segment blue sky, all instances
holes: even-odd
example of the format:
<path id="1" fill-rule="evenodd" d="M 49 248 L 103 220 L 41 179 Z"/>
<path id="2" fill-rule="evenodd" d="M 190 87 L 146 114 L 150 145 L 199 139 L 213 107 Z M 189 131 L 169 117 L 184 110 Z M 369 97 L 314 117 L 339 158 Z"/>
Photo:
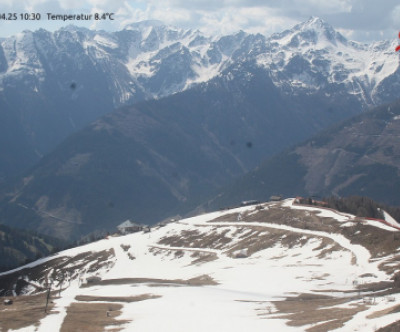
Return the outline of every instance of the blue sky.
<path id="1" fill-rule="evenodd" d="M 368 42 L 373 40 L 396 39 L 400 28 L 400 3 L 396 0 L 280 0 L 147 0 L 41 0 L 0 0 L 0 14 L 17 13 L 18 20 L 0 21 L 0 37 L 6 37 L 25 30 L 35 30 L 42 28 L 53 31 L 69 24 L 73 24 L 93 29 L 118 30 L 130 23 L 148 19 L 156 19 L 177 27 L 198 29 L 207 34 L 225 34 L 242 30 L 253 33 L 258 32 L 268 36 L 272 33 L 281 31 L 307 19 L 311 16 L 318 16 L 325 20 L 349 39 Z M 67 22 L 59 21 L 51 21 L 47 19 L 47 13 L 60 14 L 75 14 L 114 13 L 113 20 L 98 21 L 92 20 L 85 22 L 76 20 Z M 27 21 L 19 19 L 21 13 L 41 13 L 41 19 L 37 21 Z"/>

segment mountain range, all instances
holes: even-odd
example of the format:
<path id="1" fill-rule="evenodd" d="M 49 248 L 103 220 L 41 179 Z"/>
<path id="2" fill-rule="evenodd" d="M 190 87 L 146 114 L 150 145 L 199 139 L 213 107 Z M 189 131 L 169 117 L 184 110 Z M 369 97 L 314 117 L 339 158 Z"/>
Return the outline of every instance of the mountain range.
<path id="1" fill-rule="evenodd" d="M 280 92 L 293 96 L 308 94 L 319 95 L 327 99 L 348 98 L 354 100 L 356 110 L 392 100 L 399 87 L 398 57 L 394 55 L 395 42 L 380 42 L 368 45 L 348 41 L 328 24 L 315 16 L 289 30 L 268 37 L 240 32 L 233 35 L 218 37 L 204 36 L 201 32 L 170 27 L 156 21 L 139 22 L 116 32 L 95 31 L 69 26 L 52 33 L 42 29 L 33 32 L 26 31 L 0 41 L 0 143 L 5 152 L 1 157 L 0 178 L 4 180 L 19 174 L 33 165 L 70 134 L 82 128 L 99 117 L 122 105 L 165 96 L 182 91 L 221 75 L 228 66 L 250 61 L 269 77 Z"/>
<path id="2" fill-rule="evenodd" d="M 197 31 L 169 27 L 157 21 L 138 22 L 116 32 L 95 31 L 69 26 L 53 33 L 43 30 L 27 31 L 0 41 L 0 256 L 0 269 L 17 268 L 0 274 L 1 330 L 48 331 L 110 330 L 223 331 L 397 331 L 399 327 L 400 274 L 399 269 L 399 210 L 364 197 L 343 198 L 348 195 L 364 195 L 399 207 L 400 183 L 400 103 L 397 92 L 400 86 L 399 58 L 395 51 L 396 42 L 384 41 L 366 45 L 349 41 L 320 18 L 313 17 L 291 29 L 271 36 L 241 32 L 229 36 L 209 37 Z M 56 250 L 67 243 L 84 243 L 96 239 L 102 240 L 55 253 L 22 266 L 16 266 Z M 127 219 L 138 224 L 137 232 L 122 236 L 115 228 Z M 270 196 L 301 197 L 270 201 Z"/>
<path id="3" fill-rule="evenodd" d="M 155 20 L 131 25 L 121 31 L 110 33 L 69 26 L 52 33 L 42 29 L 34 32 L 25 31 L 15 36 L 2 40 L 0 46 L 0 98 L 1 112 L 0 143 L 8 150 L 1 157 L 0 178 L 4 179 L 16 175 L 30 167 L 69 135 L 119 106 L 147 99 L 157 98 L 181 91 L 199 82 L 204 82 L 218 74 L 224 66 L 248 52 L 249 43 L 244 42 L 251 37 L 243 33 L 214 40 L 205 37 L 197 31 L 189 31 L 168 27 Z"/>
<path id="4" fill-rule="evenodd" d="M 241 64 L 239 68 L 229 68 L 230 79 L 219 77 L 202 86 L 168 97 L 124 107 L 107 115 L 70 137 L 44 158 L 12 187 L 0 204 L 0 218 L 4 223 L 23 228 L 27 227 L 66 238 L 79 236 L 100 228 L 110 229 L 127 219 L 153 224 L 165 218 L 189 211 L 221 186 L 255 167 L 264 159 L 299 141 L 305 139 L 322 128 L 346 117 L 355 111 L 343 100 L 335 104 L 315 96 L 307 96 L 291 98 L 282 95 L 267 76 L 257 70 L 255 66 Z M 321 107 L 336 109 L 321 115 Z"/>
<path id="5" fill-rule="evenodd" d="M 288 30 L 268 37 L 241 32 L 230 36 L 208 38 L 199 32 L 172 28 L 153 21 L 134 24 L 119 32 L 111 33 L 68 27 L 52 33 L 42 30 L 31 32 L 27 31 L 1 42 L 0 63 L 0 91 L 1 115 L 0 142 L 7 150 L 1 155 L 2 177 L 7 183 L 3 187 L 0 205 L 0 221 L 8 225 L 34 229 L 66 238 L 75 238 L 101 228 L 111 228 L 128 218 L 152 224 L 162 219 L 189 211 L 235 178 L 259 166 L 262 161 L 286 148 L 310 138 L 319 131 L 378 104 L 396 100 L 400 77 L 398 57 L 394 50 L 396 42 L 382 42 L 366 45 L 349 41 L 320 18 L 313 18 Z M 283 178 L 288 180 L 291 174 L 283 174 Z M 10 181 L 10 177 L 18 175 L 17 180 Z"/>

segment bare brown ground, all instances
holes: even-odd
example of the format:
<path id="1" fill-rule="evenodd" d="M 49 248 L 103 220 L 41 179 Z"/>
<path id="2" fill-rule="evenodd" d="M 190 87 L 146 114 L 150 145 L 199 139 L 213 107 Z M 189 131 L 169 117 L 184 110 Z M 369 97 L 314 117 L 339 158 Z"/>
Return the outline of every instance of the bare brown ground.
<path id="1" fill-rule="evenodd" d="M 14 290 L 19 295 L 24 293 L 25 287 L 30 286 L 37 287 L 36 292 L 43 292 L 46 288 L 46 283 L 50 276 L 49 273 L 52 271 L 62 271 L 69 276 L 70 279 L 77 278 L 80 272 L 89 264 L 95 262 L 95 264 L 91 264 L 87 271 L 88 272 L 94 272 L 102 268 L 106 268 L 112 265 L 115 254 L 113 249 L 109 249 L 101 252 L 84 252 L 72 257 L 57 257 L 44 263 L 32 268 L 26 268 L 20 271 L 1 276 L 0 277 L 0 282 L 1 286 L 0 295 L 1 296 L 10 290 Z M 31 280 L 35 280 L 35 284 L 30 284 L 23 279 L 20 279 L 21 275 L 26 275 L 27 279 Z M 43 288 L 34 286 L 36 284 L 43 284 Z"/>
<path id="2" fill-rule="evenodd" d="M 319 231 L 340 233 L 349 239 L 354 244 L 358 244 L 363 246 L 370 251 L 372 258 L 383 257 L 395 253 L 400 246 L 400 234 L 372 226 L 368 225 L 361 219 L 357 217 L 350 221 L 354 222 L 354 226 L 348 227 L 341 227 L 341 222 L 329 217 L 320 217 L 317 212 L 292 209 L 283 207 L 279 203 L 274 206 L 269 206 L 268 208 L 259 210 L 240 214 L 234 213 L 216 218 L 212 222 L 232 222 L 236 221 L 245 222 L 260 222 L 273 223 L 290 226 L 302 229 L 310 229 Z M 396 259 L 391 262 L 391 266 L 383 265 L 382 268 L 389 273 L 392 273 L 400 268 L 400 261 Z"/>
<path id="3" fill-rule="evenodd" d="M 197 277 L 186 280 L 180 279 L 167 279 L 145 278 L 129 278 L 113 279 L 101 280 L 97 282 L 93 283 L 85 287 L 90 287 L 96 285 L 123 285 L 127 284 L 131 285 L 143 283 L 151 284 L 160 285 L 182 285 L 197 286 L 214 285 L 218 284 L 213 278 L 207 275 L 202 275 Z"/>
<path id="4" fill-rule="evenodd" d="M 138 296 L 124 297 L 120 297 L 98 296 L 94 296 L 80 295 L 75 297 L 75 300 L 83 302 L 123 302 L 127 303 L 136 302 L 142 301 L 150 299 L 155 299 L 160 297 L 162 296 L 151 294 L 143 294 Z"/>
<path id="5" fill-rule="evenodd" d="M 186 252 L 192 253 L 190 257 L 195 259 L 191 263 L 191 265 L 198 265 L 213 261 L 217 259 L 218 255 L 215 253 L 207 251 L 195 250 L 192 248 L 182 248 L 178 249 L 170 248 L 162 248 L 155 246 L 153 246 L 148 250 L 155 256 L 162 253 L 166 255 L 166 256 L 170 256 L 173 251 L 174 258 L 180 258 L 184 256 Z"/>
<path id="6" fill-rule="evenodd" d="M 1 298 L 2 300 L 8 298 L 14 301 L 12 305 L 7 305 L 0 304 L 0 330 L 4 332 L 30 326 L 34 326 L 38 325 L 39 321 L 47 315 L 45 312 L 46 298 L 47 294 L 43 293 L 43 294 L 27 296 L 9 297 Z M 54 306 L 52 302 L 49 302 L 48 311 L 51 315 L 51 310 Z"/>
<path id="7" fill-rule="evenodd" d="M 163 245 L 167 245 L 175 247 L 197 248 L 206 248 L 221 249 L 233 240 L 225 235 L 230 231 L 228 229 L 221 233 L 216 231 L 212 232 L 202 233 L 197 230 L 193 231 L 183 231 L 178 235 L 170 236 L 162 238 L 157 244 Z"/>
<path id="8" fill-rule="evenodd" d="M 196 258 L 190 263 L 193 265 L 198 265 L 213 261 L 217 259 L 219 257 L 214 253 L 202 253 L 195 251 L 191 256 L 192 258 Z"/>
<path id="9" fill-rule="evenodd" d="M 250 256 L 256 252 L 272 247 L 278 243 L 288 248 L 305 245 L 311 238 L 315 238 L 315 236 L 306 235 L 301 233 L 294 233 L 283 230 L 250 225 L 248 226 L 239 226 L 234 236 L 237 236 L 238 241 L 234 241 L 229 237 L 226 236 L 228 229 L 223 232 L 218 232 L 215 230 L 213 232 L 203 233 L 199 231 L 185 231 L 177 235 L 165 237 L 158 243 L 160 244 L 175 247 L 185 248 L 184 251 L 190 251 L 192 249 L 199 249 L 208 248 L 224 250 L 231 257 L 235 258 L 235 252 L 243 249 L 247 249 L 247 256 Z M 320 248 L 316 248 L 315 250 L 326 248 L 320 255 L 321 258 L 335 251 L 346 250 L 330 239 L 326 238 L 320 238 L 322 242 Z M 183 255 L 183 249 L 167 249 L 154 246 L 150 250 L 155 255 L 164 251 L 169 253 L 175 250 L 175 257 L 179 257 Z M 205 262 L 213 260 L 218 257 L 213 253 L 212 256 L 207 257 L 200 262 Z M 192 262 L 193 265 L 200 261 L 196 260 Z M 216 226 L 216 229 L 224 226 Z"/>
<path id="10" fill-rule="evenodd" d="M 324 332 L 336 329 L 341 327 L 357 313 L 366 309 L 366 305 L 357 305 L 352 308 L 338 308 L 332 307 L 346 303 L 349 299 L 334 298 L 326 296 L 320 296 L 312 294 L 302 294 L 297 297 L 291 298 L 287 298 L 286 300 L 273 302 L 273 303 L 278 311 L 272 314 L 274 315 L 279 314 L 279 318 L 288 320 L 287 325 L 298 327 L 312 324 L 316 324 L 305 331 L 314 332 Z M 261 315 L 266 318 L 272 319 L 275 318 L 266 312 L 261 313 Z"/>
<path id="11" fill-rule="evenodd" d="M 207 275 L 203 275 L 187 280 L 187 284 L 191 286 L 197 286 L 214 285 L 218 285 L 218 282 L 217 282 L 211 277 Z"/>
<path id="12" fill-rule="evenodd" d="M 396 306 L 391 307 L 384 310 L 378 311 L 371 314 L 366 317 L 370 319 L 377 318 L 378 318 L 388 314 L 395 313 L 400 311 L 400 305 L 396 305 Z"/>
<path id="13" fill-rule="evenodd" d="M 396 332 L 400 331 L 400 321 L 398 321 L 396 322 L 391 324 L 376 331 L 379 332 Z"/>
<path id="14" fill-rule="evenodd" d="M 388 274 L 393 274 L 398 271 L 400 270 L 400 255 L 396 254 L 390 259 L 379 265 L 379 269 L 384 271 Z"/>
<path id="15" fill-rule="evenodd" d="M 262 227 L 248 227 L 253 230 L 250 236 L 243 238 L 228 250 L 227 254 L 233 257 L 234 252 L 239 250 L 246 249 L 247 251 L 247 255 L 250 256 L 255 253 L 262 250 L 270 248 L 274 246 L 279 243 L 288 248 L 292 248 L 296 246 L 300 246 L 305 244 L 312 237 L 310 236 L 298 233 L 288 233 L 287 231 L 276 229 L 269 229 L 266 233 L 266 229 Z"/>
<path id="16" fill-rule="evenodd" d="M 362 293 L 374 293 L 377 295 L 383 296 L 395 293 L 399 292 L 398 291 L 398 289 L 393 288 L 393 282 L 391 281 L 379 281 L 377 282 L 365 283 L 358 286 L 357 285 L 357 290 L 361 292 Z"/>
<path id="17" fill-rule="evenodd" d="M 115 319 L 121 314 L 122 305 L 115 303 L 73 303 L 68 307 L 66 316 L 60 330 L 62 332 L 100 332 L 105 331 L 106 326 L 108 331 L 119 331 L 121 330 L 120 326 L 128 322 L 128 321 L 119 320 Z"/>

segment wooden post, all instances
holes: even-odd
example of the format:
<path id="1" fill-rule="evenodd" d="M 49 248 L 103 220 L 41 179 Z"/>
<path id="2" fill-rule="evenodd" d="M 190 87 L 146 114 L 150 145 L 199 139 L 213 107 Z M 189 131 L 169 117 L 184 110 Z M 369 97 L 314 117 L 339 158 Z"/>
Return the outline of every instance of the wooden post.
<path id="1" fill-rule="evenodd" d="M 53 280 L 52 280 L 49 286 L 46 298 L 46 302 L 45 313 L 47 313 L 48 304 L 50 297 L 51 289 L 53 282 Z"/>

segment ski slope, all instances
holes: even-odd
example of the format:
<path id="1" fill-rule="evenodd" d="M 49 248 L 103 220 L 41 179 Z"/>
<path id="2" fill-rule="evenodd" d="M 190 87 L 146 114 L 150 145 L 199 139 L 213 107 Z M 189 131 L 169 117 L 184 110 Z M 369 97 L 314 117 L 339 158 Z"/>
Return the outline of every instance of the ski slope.
<path id="1" fill-rule="evenodd" d="M 98 316 L 110 320 L 101 330 L 110 330 L 116 327 L 122 331 L 253 331 L 315 331 L 319 328 L 324 331 L 373 331 L 400 319 L 400 313 L 390 313 L 400 297 L 395 291 L 388 295 L 387 287 L 374 292 L 368 285 L 378 282 L 390 282 L 391 275 L 381 269 L 382 263 L 392 259 L 393 255 L 377 258 L 364 246 L 354 243 L 340 232 L 341 226 L 334 232 L 300 228 L 293 218 L 293 225 L 280 224 L 278 219 L 264 219 L 277 213 L 295 213 L 296 219 L 319 216 L 321 222 L 340 225 L 354 221 L 352 216 L 293 204 L 293 199 L 282 202 L 266 203 L 261 206 L 249 206 L 206 214 L 182 220 L 154 229 L 149 233 L 140 232 L 124 236 L 113 237 L 61 252 L 56 255 L 2 275 L 3 277 L 13 273 L 21 275 L 29 269 L 52 265 L 56 271 L 56 259 L 80 257 L 85 253 L 110 253 L 104 265 L 94 268 L 95 261 L 82 259 L 66 266 L 72 269 L 62 286 L 61 296 L 53 295 L 53 307 L 48 315 L 36 322 L 36 326 L 26 326 L 13 331 L 52 331 L 67 330 L 67 321 L 75 320 L 77 313 L 70 310 L 78 303 L 88 310 L 112 303 L 121 306 L 116 317 L 110 317 L 116 312 L 101 309 Z M 96 283 L 86 282 L 93 276 L 99 277 Z M 373 295 L 374 303 L 366 303 Z M 75 267 L 83 263 L 79 270 Z"/>

